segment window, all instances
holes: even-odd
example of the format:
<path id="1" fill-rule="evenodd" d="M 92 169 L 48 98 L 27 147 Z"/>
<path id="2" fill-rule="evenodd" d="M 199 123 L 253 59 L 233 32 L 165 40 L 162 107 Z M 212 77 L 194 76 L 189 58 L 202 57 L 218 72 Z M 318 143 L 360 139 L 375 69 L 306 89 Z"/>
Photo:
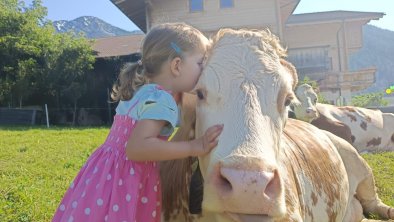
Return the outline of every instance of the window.
<path id="1" fill-rule="evenodd" d="M 326 47 L 313 47 L 309 48 L 290 49 L 288 53 L 288 60 L 294 64 L 297 68 L 297 70 L 301 75 L 305 74 L 318 73 L 323 73 L 332 70 L 332 60 L 328 54 L 329 49 Z"/>
<path id="2" fill-rule="evenodd" d="M 234 0 L 220 0 L 220 8 L 230 8 L 234 7 Z"/>
<path id="3" fill-rule="evenodd" d="M 203 0 L 189 0 L 190 12 L 194 12 L 203 11 Z"/>

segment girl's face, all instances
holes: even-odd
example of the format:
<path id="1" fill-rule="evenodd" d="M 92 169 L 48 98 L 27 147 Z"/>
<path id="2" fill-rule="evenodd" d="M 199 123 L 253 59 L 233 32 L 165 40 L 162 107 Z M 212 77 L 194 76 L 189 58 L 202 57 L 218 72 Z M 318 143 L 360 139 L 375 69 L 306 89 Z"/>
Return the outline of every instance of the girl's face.
<path id="1" fill-rule="evenodd" d="M 178 81 L 177 86 L 179 87 L 179 91 L 186 92 L 193 90 L 198 81 L 199 78 L 202 72 L 204 59 L 205 57 L 205 51 L 203 50 L 195 50 L 194 52 L 190 53 L 186 53 L 182 61 L 182 65 L 181 74 L 177 80 Z"/>

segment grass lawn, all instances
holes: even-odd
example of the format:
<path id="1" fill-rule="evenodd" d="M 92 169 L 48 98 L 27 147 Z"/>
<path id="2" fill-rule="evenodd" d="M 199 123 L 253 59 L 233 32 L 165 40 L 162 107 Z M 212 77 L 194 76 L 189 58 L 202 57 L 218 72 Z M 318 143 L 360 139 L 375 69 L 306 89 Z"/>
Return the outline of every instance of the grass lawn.
<path id="1" fill-rule="evenodd" d="M 378 190 L 379 196 L 385 203 L 393 207 L 394 207 L 394 152 L 386 152 L 384 153 L 370 154 L 366 154 L 362 155 L 367 162 L 368 162 L 372 169 L 374 174 L 376 185 Z"/>
<path id="2" fill-rule="evenodd" d="M 109 127 L 97 128 L 62 128 L 54 127 L 49 129 L 45 128 L 13 127 L 0 127 L 0 222 L 33 221 L 50 221 L 64 193 L 75 176 L 93 150 L 103 142 L 109 130 Z M 394 206 L 394 152 L 390 153 L 372 154 L 363 155 L 374 170 L 379 194 L 382 200 L 389 205 Z"/>
<path id="3" fill-rule="evenodd" d="M 0 221 L 4 222 L 29 221 L 50 221 L 64 193 L 75 176 L 93 150 L 104 141 L 110 128 L 80 128 L 76 129 L 64 128 L 13 128 L 0 128 L 0 217 Z"/>

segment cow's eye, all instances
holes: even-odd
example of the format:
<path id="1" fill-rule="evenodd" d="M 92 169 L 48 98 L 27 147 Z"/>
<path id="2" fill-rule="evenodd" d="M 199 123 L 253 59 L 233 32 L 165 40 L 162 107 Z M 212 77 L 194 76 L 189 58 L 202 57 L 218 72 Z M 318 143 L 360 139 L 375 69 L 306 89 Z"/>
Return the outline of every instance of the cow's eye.
<path id="1" fill-rule="evenodd" d="M 290 97 L 286 98 L 284 105 L 287 106 L 289 106 L 291 103 L 292 99 L 293 98 Z"/>
<path id="2" fill-rule="evenodd" d="M 199 100 L 203 100 L 204 98 L 204 92 L 203 94 L 202 90 L 196 90 L 196 93 Z"/>

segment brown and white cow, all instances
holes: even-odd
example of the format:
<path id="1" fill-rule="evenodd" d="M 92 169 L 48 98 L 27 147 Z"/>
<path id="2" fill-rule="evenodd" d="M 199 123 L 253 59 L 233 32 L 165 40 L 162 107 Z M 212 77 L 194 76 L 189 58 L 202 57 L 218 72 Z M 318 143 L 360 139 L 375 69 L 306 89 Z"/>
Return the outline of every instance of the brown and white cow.
<path id="1" fill-rule="evenodd" d="M 333 105 L 317 103 L 317 96 L 312 87 L 306 84 L 304 84 L 297 87 L 296 91 L 296 95 L 300 102 L 300 105 L 294 107 L 295 118 L 311 123 L 321 129 L 327 130 L 351 143 L 360 153 L 365 152 L 390 151 L 394 151 L 394 114 L 388 113 L 383 113 L 379 110 L 374 110 L 351 106 L 338 107 Z"/>
<path id="2" fill-rule="evenodd" d="M 364 213 L 375 213 L 384 218 L 394 218 L 394 210 L 381 202 L 376 193 L 372 171 L 352 146 L 344 140 L 326 131 L 320 130 L 312 125 L 298 120 L 287 119 L 287 107 L 295 97 L 292 90 L 296 83 L 297 75 L 289 64 L 281 59 L 285 52 L 280 46 L 276 37 L 265 31 L 255 31 L 223 29 L 215 36 L 204 71 L 198 83 L 195 128 L 190 121 L 184 132 L 182 125 L 180 131 L 184 137 L 188 137 L 191 129 L 195 129 L 195 136 L 199 137 L 212 124 L 224 124 L 224 129 L 220 137 L 218 146 L 208 155 L 199 157 L 200 168 L 203 176 L 203 191 L 202 214 L 196 217 L 190 217 L 187 210 L 188 192 L 192 159 L 173 161 L 162 164 L 163 196 L 164 220 L 170 221 L 248 222 L 261 221 L 362 221 Z"/>

